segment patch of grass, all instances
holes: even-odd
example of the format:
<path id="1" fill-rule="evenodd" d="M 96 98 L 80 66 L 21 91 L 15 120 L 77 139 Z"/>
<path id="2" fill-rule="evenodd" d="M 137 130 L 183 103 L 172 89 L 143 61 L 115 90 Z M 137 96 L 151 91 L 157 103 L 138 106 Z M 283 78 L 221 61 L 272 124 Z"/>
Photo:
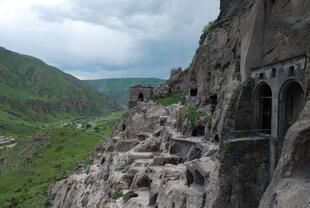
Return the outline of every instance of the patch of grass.
<path id="1" fill-rule="evenodd" d="M 188 118 L 193 121 L 194 121 L 199 118 L 201 117 L 205 117 L 204 118 L 207 124 L 211 126 L 212 124 L 212 116 L 208 115 L 208 114 L 203 112 L 199 112 L 197 108 L 190 106 L 186 107 L 180 112 L 184 115 L 182 116 L 184 116 Z"/>
<path id="2" fill-rule="evenodd" d="M 182 93 L 180 92 L 174 92 L 176 93 L 171 93 L 168 95 L 167 96 L 154 99 L 154 101 L 158 104 L 165 105 L 165 106 L 179 103 L 179 102 L 183 104 L 184 102 L 184 97 Z"/>
<path id="3" fill-rule="evenodd" d="M 12 203 L 15 206 L 20 206 L 24 208 L 39 208 L 44 207 L 47 199 L 49 185 L 70 175 L 76 166 L 81 164 L 86 166 L 89 157 L 97 144 L 101 142 L 103 138 L 111 137 L 112 129 L 116 122 L 119 115 L 115 114 L 105 118 L 98 118 L 93 121 L 99 127 L 99 131 L 95 131 L 91 129 L 79 129 L 71 127 L 50 127 L 49 129 L 41 130 L 33 136 L 28 137 L 24 136 L 17 139 L 17 146 L 12 149 L 6 149 L 0 150 L 0 207 L 7 201 Z"/>
<path id="4" fill-rule="evenodd" d="M 112 197 L 112 199 L 117 200 L 120 198 L 121 198 L 125 195 L 121 192 L 116 192 Z"/>

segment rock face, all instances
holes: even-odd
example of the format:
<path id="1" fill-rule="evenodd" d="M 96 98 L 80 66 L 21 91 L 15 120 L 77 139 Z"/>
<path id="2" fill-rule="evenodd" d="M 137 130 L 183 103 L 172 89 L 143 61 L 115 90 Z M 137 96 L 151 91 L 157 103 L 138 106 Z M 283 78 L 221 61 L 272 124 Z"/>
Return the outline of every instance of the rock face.
<path id="1" fill-rule="evenodd" d="M 154 105 L 152 96 L 147 96 L 147 100 L 139 100 L 139 93 L 135 90 L 131 101 L 136 103 L 122 118 L 114 129 L 113 138 L 106 143 L 99 145 L 92 158 L 89 170 L 72 176 L 56 184 L 51 191 L 51 207 L 139 207 L 182 208 L 186 207 L 219 208 L 249 208 L 305 207 L 309 201 L 310 189 L 309 181 L 310 151 L 310 107 L 309 98 L 310 68 L 308 55 L 310 51 L 310 2 L 306 0 L 289 0 L 285 1 L 271 0 L 221 0 L 221 13 L 209 31 L 201 36 L 200 44 L 190 66 L 186 69 L 173 69 L 169 81 L 154 90 L 151 95 L 162 97 L 176 92 L 184 94 L 185 106 L 178 105 L 164 106 Z"/>

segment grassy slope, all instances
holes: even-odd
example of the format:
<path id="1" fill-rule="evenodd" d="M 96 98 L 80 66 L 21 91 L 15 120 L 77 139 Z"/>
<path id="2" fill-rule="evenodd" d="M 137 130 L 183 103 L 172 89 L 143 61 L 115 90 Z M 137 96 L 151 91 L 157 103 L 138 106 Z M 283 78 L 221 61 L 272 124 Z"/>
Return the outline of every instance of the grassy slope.
<path id="1" fill-rule="evenodd" d="M 118 108 L 110 99 L 90 86 L 70 75 L 66 74 L 54 67 L 48 65 L 38 59 L 29 56 L 23 55 L 1 48 L 0 49 L 0 110 L 2 119 L 6 118 L 10 120 L 18 119 L 16 120 L 37 121 L 48 121 L 59 117 L 62 119 L 79 115 L 87 115 L 102 114 Z"/>
<path id="2" fill-rule="evenodd" d="M 117 79 L 111 79 L 91 80 L 85 80 L 85 82 L 93 86 L 99 91 L 109 96 L 119 104 L 124 107 L 127 107 L 128 101 L 129 87 L 134 84 L 159 84 L 163 82 L 164 82 L 164 80 L 155 78 L 119 78 Z"/>
<path id="3" fill-rule="evenodd" d="M 22 136 L 17 139 L 18 145 L 13 149 L 8 149 L 0 150 L 0 206 L 1 208 L 5 201 L 10 201 L 14 206 L 18 205 L 22 205 L 22 207 L 37 208 L 45 207 L 47 195 L 48 186 L 52 183 L 68 176 L 78 164 L 85 165 L 91 153 L 94 149 L 96 144 L 100 143 L 102 139 L 110 136 L 114 125 L 119 118 L 120 113 L 114 113 L 106 117 L 101 117 L 94 119 L 91 123 L 93 127 L 89 129 L 78 129 L 70 127 L 50 127 L 49 129 L 41 130 L 35 136 L 25 137 Z M 79 119 L 79 122 L 85 122 L 89 123 L 90 119 L 84 120 Z"/>

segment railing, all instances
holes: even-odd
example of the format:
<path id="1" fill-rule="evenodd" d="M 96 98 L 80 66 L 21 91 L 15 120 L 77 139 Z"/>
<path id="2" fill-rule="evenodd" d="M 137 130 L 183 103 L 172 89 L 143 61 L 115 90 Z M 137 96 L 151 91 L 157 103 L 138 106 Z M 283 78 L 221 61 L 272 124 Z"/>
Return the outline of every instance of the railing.
<path id="1" fill-rule="evenodd" d="M 271 129 L 254 129 L 250 130 L 239 130 L 241 131 L 233 130 L 229 130 L 229 132 L 233 135 L 231 136 L 235 138 L 250 137 L 257 136 L 270 137 L 271 135 Z"/>

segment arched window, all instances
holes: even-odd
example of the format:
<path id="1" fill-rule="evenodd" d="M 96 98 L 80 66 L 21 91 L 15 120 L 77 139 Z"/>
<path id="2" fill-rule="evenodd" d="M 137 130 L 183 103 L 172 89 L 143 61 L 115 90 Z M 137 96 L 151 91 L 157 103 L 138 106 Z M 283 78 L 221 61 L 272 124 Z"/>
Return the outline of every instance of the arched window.
<path id="1" fill-rule="evenodd" d="M 300 84 L 299 83 L 295 81 L 288 82 L 290 83 L 285 84 L 280 93 L 280 107 L 279 111 L 280 115 L 280 124 L 279 133 L 280 137 L 284 137 L 289 127 L 296 122 L 301 111 L 302 111 L 304 104 L 304 91 Z"/>
<path id="2" fill-rule="evenodd" d="M 138 97 L 138 101 L 144 101 L 144 97 L 143 93 L 140 93 Z"/>
<path id="3" fill-rule="evenodd" d="M 275 145 L 275 165 L 277 164 L 279 159 L 281 155 L 283 144 L 284 138 L 289 127 L 294 124 L 297 120 L 303 108 L 304 104 L 305 97 L 303 88 L 302 87 L 299 83 L 293 80 L 291 80 L 286 83 L 285 83 L 280 91 L 279 98 L 279 115 L 278 138 L 279 138 Z"/>
<path id="4" fill-rule="evenodd" d="M 256 121 L 258 121 L 257 126 L 257 130 L 258 128 L 260 132 L 270 134 L 271 132 L 272 111 L 272 92 L 270 86 L 265 83 L 264 83 L 257 89 L 256 98 L 256 114 L 257 118 Z"/>

